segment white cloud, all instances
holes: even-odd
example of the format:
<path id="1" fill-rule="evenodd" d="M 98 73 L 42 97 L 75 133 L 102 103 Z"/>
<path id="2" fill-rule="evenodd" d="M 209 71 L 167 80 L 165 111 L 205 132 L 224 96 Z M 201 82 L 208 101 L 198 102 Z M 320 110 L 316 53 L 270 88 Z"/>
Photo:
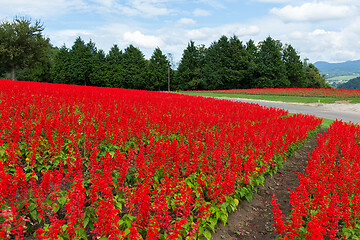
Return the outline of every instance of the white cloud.
<path id="1" fill-rule="evenodd" d="M 116 4 L 114 0 L 91 0 L 91 1 L 103 6 L 107 8 L 111 8 L 114 4 Z"/>
<path id="2" fill-rule="evenodd" d="M 360 17 L 358 17 L 353 23 L 338 30 L 329 30 L 325 28 L 314 28 L 314 29 L 298 26 L 297 28 L 293 28 L 295 24 L 290 24 L 290 26 L 286 26 L 286 24 L 279 25 L 279 29 L 283 30 L 276 33 L 271 35 L 273 38 L 281 40 L 284 43 L 288 43 L 298 50 L 302 58 L 309 58 L 311 62 L 322 60 L 332 62 L 338 62 L 359 59 L 360 53 Z"/>
<path id="3" fill-rule="evenodd" d="M 127 47 L 128 43 L 124 43 L 123 38 L 124 32 L 131 30 L 129 25 L 123 24 L 109 24 L 97 28 L 93 28 L 88 30 L 78 29 L 71 29 L 52 31 L 48 31 L 45 28 L 45 33 L 50 39 L 52 44 L 59 47 L 65 44 L 70 49 L 78 35 L 87 43 L 90 39 L 95 42 L 98 49 L 102 49 L 106 52 L 111 48 L 113 44 L 117 44 L 121 48 Z"/>
<path id="4" fill-rule="evenodd" d="M 155 49 L 154 48 L 163 46 L 164 44 L 160 37 L 158 37 L 151 35 L 145 35 L 139 31 L 134 31 L 136 32 L 126 32 L 124 33 L 123 38 L 125 41 L 140 47 L 149 48 Z"/>
<path id="5" fill-rule="evenodd" d="M 71 48 L 71 47 L 75 41 L 75 40 L 79 35 L 84 41 L 88 42 L 90 39 L 94 39 L 95 34 L 91 31 L 84 30 L 80 29 L 69 29 L 67 30 L 62 30 L 53 32 L 49 32 L 50 38 L 52 44 L 59 47 L 64 45 L 65 44 L 67 48 Z"/>
<path id="6" fill-rule="evenodd" d="M 195 9 L 193 12 L 194 16 L 202 16 L 200 17 L 205 16 L 210 16 L 211 14 L 211 12 L 203 9 Z"/>
<path id="7" fill-rule="evenodd" d="M 31 1 L 25 0 L 14 0 L 10 1 L 4 0 L 0 0 L 1 9 L 0 10 L 0 14 L 13 17 L 15 16 L 22 15 L 38 18 L 47 17 L 51 17 L 55 15 L 61 15 L 67 13 L 70 9 L 75 10 L 82 9 L 86 9 L 87 5 L 81 0 L 50 0 L 52 1 L 44 0 L 35 0 Z"/>
<path id="8" fill-rule="evenodd" d="M 38 18 L 56 17 L 74 12 L 81 14 L 82 12 L 106 14 L 111 13 L 116 14 L 120 14 L 128 16 L 138 16 L 147 17 L 162 16 L 171 14 L 173 10 L 166 8 L 164 4 L 168 1 L 160 0 L 131 0 L 126 3 L 118 3 L 121 1 L 111 0 L 34 0 L 31 1 L 27 0 L 14 0 L 10 1 L 6 0 L 0 0 L 0 16 L 11 17 L 22 15 Z"/>
<path id="9" fill-rule="evenodd" d="M 326 3 L 332 4 L 345 5 L 360 5 L 360 2 L 357 0 L 322 0 Z"/>
<path id="10" fill-rule="evenodd" d="M 356 15 L 356 6 L 340 5 L 331 4 L 320 2 L 310 2 L 297 6 L 288 5 L 282 8 L 273 8 L 269 11 L 273 14 L 279 17 L 286 22 L 316 21 L 331 20 L 335 20 L 347 18 Z"/>
<path id="11" fill-rule="evenodd" d="M 195 24 L 196 22 L 196 21 L 190 18 L 182 18 L 178 20 L 178 23 L 182 25 L 188 25 Z"/>
<path id="12" fill-rule="evenodd" d="M 254 25 L 231 24 L 227 25 L 225 25 L 213 28 L 208 28 L 208 27 L 196 29 L 189 30 L 186 34 L 187 38 L 194 40 L 205 40 L 209 39 L 211 42 L 216 40 L 222 35 L 230 36 L 235 34 L 236 35 L 240 37 L 251 36 L 253 36 L 258 34 L 260 30 L 258 26 Z"/>
<path id="13" fill-rule="evenodd" d="M 89 5 L 89 9 L 95 10 L 99 13 L 110 13 L 119 14 L 127 16 L 139 16 L 148 18 L 151 17 L 161 16 L 168 15 L 174 11 L 165 7 L 166 0 L 131 0 L 120 2 L 122 1 L 110 0 L 90 0 L 92 4 Z"/>
<path id="14" fill-rule="evenodd" d="M 157 0 L 132 0 L 130 4 L 131 7 L 139 11 L 140 14 L 144 14 L 147 17 L 159 16 L 163 15 L 167 15 L 171 13 L 173 11 L 169 9 L 165 7 L 164 7 L 162 3 L 167 1 Z"/>
<path id="15" fill-rule="evenodd" d="M 224 1 L 216 0 L 199 0 L 197 1 L 203 3 L 207 4 L 216 9 L 222 8 L 222 9 L 226 8 L 224 4 Z"/>
<path id="16" fill-rule="evenodd" d="M 289 0 L 256 0 L 257 2 L 272 3 L 286 3 L 291 1 Z"/>
<path id="17" fill-rule="evenodd" d="M 312 59 L 331 61 L 343 61 L 351 59 L 354 59 L 359 52 L 355 49 L 351 49 L 351 47 L 345 44 L 350 44 L 351 46 L 355 46 L 359 47 L 360 43 L 349 43 L 347 35 L 344 31 L 337 32 L 333 31 L 328 31 L 321 29 L 317 29 L 313 31 L 303 34 L 303 41 L 307 41 L 307 45 L 303 45 L 303 51 L 305 55 L 310 55 Z M 356 38 L 359 40 L 359 37 Z"/>

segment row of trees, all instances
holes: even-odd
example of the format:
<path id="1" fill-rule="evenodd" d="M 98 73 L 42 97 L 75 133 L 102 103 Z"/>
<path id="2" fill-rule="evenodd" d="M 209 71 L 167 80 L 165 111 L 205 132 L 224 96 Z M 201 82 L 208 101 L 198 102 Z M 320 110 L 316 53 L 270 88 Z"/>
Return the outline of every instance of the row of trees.
<path id="1" fill-rule="evenodd" d="M 168 90 L 171 83 L 171 90 L 207 90 L 240 88 L 307 87 L 328 87 L 324 78 L 313 64 L 308 64 L 307 61 L 302 62 L 295 49 L 290 45 L 283 46 L 281 42 L 270 37 L 256 45 L 251 39 L 244 44 L 235 36 L 229 38 L 225 36 L 214 42 L 207 48 L 203 45 L 198 46 L 191 40 L 183 54 L 177 69 L 171 68 L 171 56 L 166 56 L 159 48 L 155 49 L 150 59 L 145 59 L 144 54 L 137 48 L 131 45 L 123 51 L 115 44 L 107 54 L 102 50 L 97 49 L 95 43 L 91 41 L 86 44 L 79 36 L 70 49 L 65 46 L 58 48 L 52 47 L 49 39 L 42 35 L 43 27 L 38 21 L 32 26 L 30 21 L 25 19 L 16 19 L 12 22 L 3 22 L 0 26 L 0 75 L 7 76 L 12 79 L 18 79 L 59 83 L 153 90 Z"/>
<path id="2" fill-rule="evenodd" d="M 164 55 L 160 49 L 156 48 L 150 59 L 146 60 L 142 52 L 137 48 L 132 45 L 129 46 L 122 52 L 117 45 L 114 45 L 106 55 L 103 50 L 98 50 L 92 41 L 86 44 L 79 36 L 70 50 L 64 45 L 55 56 L 52 77 L 53 82 L 58 83 L 99 86 L 108 87 L 125 88 L 155 90 L 167 90 L 168 86 L 168 74 L 170 63 L 166 55 Z"/>
<path id="3" fill-rule="evenodd" d="M 185 49 L 180 63 L 176 73 L 176 86 L 181 89 L 211 89 L 209 90 L 222 89 L 257 88 L 312 88 L 329 87 L 324 76 L 320 74 L 317 68 L 306 60 L 302 62 L 295 49 L 290 45 L 283 46 L 281 42 L 268 37 L 257 45 L 250 39 L 245 45 L 235 36 L 229 38 L 222 36 L 218 41 L 214 42 L 207 49 L 202 45 L 197 47 L 191 40 L 186 49 Z"/>

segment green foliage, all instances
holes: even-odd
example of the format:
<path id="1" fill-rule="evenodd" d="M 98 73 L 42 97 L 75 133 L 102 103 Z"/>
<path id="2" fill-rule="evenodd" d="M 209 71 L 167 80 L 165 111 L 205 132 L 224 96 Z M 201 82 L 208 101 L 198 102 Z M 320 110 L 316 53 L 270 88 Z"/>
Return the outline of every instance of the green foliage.
<path id="1" fill-rule="evenodd" d="M 105 53 L 101 50 L 98 51 L 96 47 L 94 42 L 90 41 L 87 45 L 79 36 L 75 41 L 71 49 L 66 48 L 66 46 L 61 47 L 57 53 L 54 60 L 54 65 L 52 73 L 53 82 L 57 83 L 61 83 L 81 85 L 106 86 L 106 78 L 104 69 L 106 69 L 106 58 Z"/>
<path id="2" fill-rule="evenodd" d="M 160 90 L 164 91 L 167 90 L 168 84 L 168 72 L 170 65 L 170 63 L 167 58 L 162 52 L 160 48 L 156 48 L 153 53 L 152 57 L 150 59 L 148 66 L 148 79 L 146 88 L 150 90 Z"/>
<path id="3" fill-rule="evenodd" d="M 90 85 L 95 86 L 105 87 L 107 82 L 106 79 L 106 71 L 103 70 L 107 69 L 106 59 L 106 56 L 103 50 L 99 49 L 101 50 L 95 52 L 92 57 L 91 60 L 91 64 L 92 68 L 90 73 L 89 75 Z"/>
<path id="4" fill-rule="evenodd" d="M 286 46 L 283 51 L 283 59 L 285 64 L 286 72 L 287 77 L 290 82 L 290 87 L 293 88 L 301 88 L 306 87 L 308 86 L 308 82 L 303 68 L 303 64 L 299 56 L 294 48 L 290 45 L 286 45 Z"/>
<path id="5" fill-rule="evenodd" d="M 230 52 L 231 60 L 229 64 L 230 78 L 231 83 L 229 88 L 235 89 L 242 88 L 250 88 L 251 71 L 253 67 L 254 63 L 252 59 L 251 53 L 248 52 L 246 48 L 238 38 L 234 35 L 229 41 L 230 47 Z"/>
<path id="6" fill-rule="evenodd" d="M 123 56 L 123 72 L 124 76 L 123 80 L 124 80 L 122 87 L 124 88 L 135 89 L 145 89 L 145 81 L 146 71 L 145 73 L 146 67 L 146 61 L 142 52 L 137 48 L 132 45 L 131 45 L 125 49 Z"/>
<path id="7" fill-rule="evenodd" d="M 322 76 L 313 71 L 305 68 L 296 51 L 291 45 L 287 45 L 283 46 L 279 40 L 274 40 L 270 36 L 256 46 L 253 40 L 249 40 L 245 45 L 235 36 L 229 38 L 222 36 L 219 40 L 212 43 L 207 50 L 196 47 L 194 42 L 190 42 L 184 52 L 177 73 L 176 82 L 177 89 L 186 90 L 211 90 L 230 89 L 253 88 L 285 88 L 292 87 L 296 88 L 309 87 L 327 87 Z"/>
<path id="8" fill-rule="evenodd" d="M 52 69 L 52 79 L 54 83 L 70 83 L 71 79 L 71 75 L 70 77 L 71 72 L 70 51 L 69 53 L 70 50 L 66 48 L 66 46 L 65 45 L 60 48 L 55 56 L 54 61 L 54 65 Z"/>
<path id="9" fill-rule="evenodd" d="M 82 85 L 90 85 L 90 76 L 92 72 L 94 65 L 92 65 L 97 50 L 94 43 L 90 42 L 87 45 L 79 36 L 75 41 L 70 52 L 70 60 L 71 74 L 70 76 L 73 84 Z"/>
<path id="10" fill-rule="evenodd" d="M 254 79 L 254 87 L 259 88 L 286 88 L 290 86 L 290 83 L 286 75 L 286 67 L 282 57 L 282 45 L 280 41 L 272 39 L 269 35 L 265 41 L 259 43 L 259 50 L 257 53 L 256 60 L 259 76 Z"/>
<path id="11" fill-rule="evenodd" d="M 229 82 L 229 78 L 228 74 L 229 72 L 228 66 L 230 59 L 230 48 L 227 36 L 222 36 L 217 42 L 213 42 L 208 49 L 207 53 L 205 57 L 204 74 L 204 82 L 206 82 L 206 88 L 214 90 L 217 89 L 223 89 Z"/>
<path id="12" fill-rule="evenodd" d="M 104 79 L 105 83 L 105 86 L 110 87 L 114 87 L 118 88 L 122 87 L 123 79 L 124 77 L 122 72 L 123 66 L 123 54 L 122 52 L 117 45 L 113 45 L 108 54 L 106 57 L 106 62 L 104 71 L 105 75 Z"/>
<path id="13" fill-rule="evenodd" d="M 53 53 L 53 49 L 48 38 L 46 38 L 41 34 L 45 27 L 37 20 L 33 25 L 30 20 L 23 18 L 15 18 L 12 22 L 6 21 L 0 23 L 0 65 L 3 67 L 0 70 L 0 74 L 11 70 L 11 79 L 23 79 L 37 81 L 43 81 L 50 76 L 50 68 L 52 67 L 51 56 Z M 15 75 L 19 73 L 18 77 Z"/>
<path id="14" fill-rule="evenodd" d="M 326 83 L 326 81 L 325 76 L 320 74 L 318 69 L 312 64 L 308 64 L 306 60 L 304 63 L 304 67 L 306 76 L 306 80 L 308 81 L 308 88 L 330 88 L 330 85 Z"/>
<path id="15" fill-rule="evenodd" d="M 241 41 L 234 35 L 230 40 L 226 36 L 222 36 L 217 42 L 212 43 L 207 52 L 205 57 L 204 74 L 203 74 L 207 89 L 221 89 L 240 88 L 244 87 L 244 83 L 247 70 L 248 72 L 249 65 L 247 53 Z"/>
<path id="16" fill-rule="evenodd" d="M 195 43 L 193 41 L 189 41 L 187 48 L 184 51 L 179 65 L 176 73 L 176 77 L 174 85 L 175 89 L 180 90 L 194 90 L 203 88 L 202 83 L 202 70 L 204 62 L 204 58 L 206 51 L 205 46 L 195 46 Z"/>
<path id="17" fill-rule="evenodd" d="M 352 79 L 345 83 L 338 85 L 338 87 L 336 88 L 345 89 L 359 89 L 360 91 L 360 77 L 359 77 Z"/>
<path id="18" fill-rule="evenodd" d="M 2 78 L 6 75 L 5 74 L 8 70 L 5 66 L 1 65 L 0 66 L 0 78 Z"/>

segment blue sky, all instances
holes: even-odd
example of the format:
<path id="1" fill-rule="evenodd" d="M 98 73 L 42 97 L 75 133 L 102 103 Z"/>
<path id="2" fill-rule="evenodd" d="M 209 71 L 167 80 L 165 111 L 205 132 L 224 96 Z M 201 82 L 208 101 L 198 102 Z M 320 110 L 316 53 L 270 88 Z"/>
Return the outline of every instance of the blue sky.
<path id="1" fill-rule="evenodd" d="M 51 39 L 51 43 L 55 46 L 65 45 L 71 47 L 77 36 L 81 36 L 87 43 L 90 39 L 94 41 L 98 49 L 103 49 L 106 53 L 114 43 L 124 50 L 130 43 L 141 49 L 148 59 L 157 46 L 166 54 L 170 52 L 177 63 L 188 43 L 191 39 L 198 45 L 203 44 L 207 47 L 222 35 L 231 36 L 235 34 L 245 43 L 251 38 L 256 42 L 263 40 L 268 36 L 292 45 L 299 53 L 302 58 L 309 58 L 311 62 L 321 61 L 337 62 L 360 59 L 360 0 L 208 0 L 120 0 L 0 0 L 0 20 L 10 20 L 17 16 L 25 16 L 34 20 L 40 20 L 45 26 L 44 34 Z"/>

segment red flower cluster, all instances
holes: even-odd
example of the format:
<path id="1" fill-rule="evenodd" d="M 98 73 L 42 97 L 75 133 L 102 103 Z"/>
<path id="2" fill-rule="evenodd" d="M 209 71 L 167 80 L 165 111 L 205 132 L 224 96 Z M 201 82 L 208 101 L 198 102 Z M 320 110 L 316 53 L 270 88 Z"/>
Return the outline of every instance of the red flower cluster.
<path id="1" fill-rule="evenodd" d="M 139 239 L 143 238 L 154 239 L 161 237 L 170 239 L 208 237 L 218 220 L 226 221 L 227 213 L 235 209 L 240 197 L 250 198 L 255 187 L 263 181 L 263 175 L 273 171 L 281 164 L 287 153 L 306 138 L 308 133 L 315 130 L 322 120 L 299 114 L 287 116 L 287 111 L 251 104 L 168 93 L 24 82 L 0 80 L 0 213 L 0 234 L 11 237 L 24 235 L 35 236 L 39 239 L 80 238 Z"/>
<path id="2" fill-rule="evenodd" d="M 273 207 L 277 232 L 281 235 L 281 239 L 327 239 L 326 236 L 332 239 L 357 239 L 353 237 L 360 236 L 360 161 L 360 126 L 339 121 L 335 121 L 330 127 L 327 134 L 317 136 L 318 145 L 309 158 L 307 167 L 304 175 L 299 174 L 299 178 L 300 184 L 296 189 L 292 190 L 290 195 L 292 208 L 290 219 L 284 223 L 284 217 L 279 209 L 279 206 L 273 198 Z"/>

